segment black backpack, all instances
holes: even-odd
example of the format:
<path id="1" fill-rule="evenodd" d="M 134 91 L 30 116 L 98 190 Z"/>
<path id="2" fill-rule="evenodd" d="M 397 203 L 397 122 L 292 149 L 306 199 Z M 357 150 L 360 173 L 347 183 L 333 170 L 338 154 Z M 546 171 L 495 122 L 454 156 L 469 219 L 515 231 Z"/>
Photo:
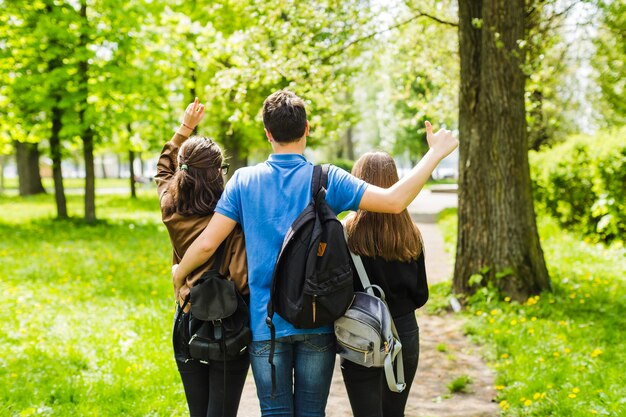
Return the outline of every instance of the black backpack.
<path id="1" fill-rule="evenodd" d="M 331 324 L 345 313 L 353 298 L 353 275 L 350 263 L 350 256 L 345 239 L 342 225 L 325 199 L 329 165 L 314 166 L 311 184 L 312 200 L 292 224 L 284 239 L 273 273 L 270 297 L 267 308 L 268 315 L 266 321 L 271 333 L 271 344 L 269 361 L 272 366 L 272 386 L 275 393 L 275 369 L 273 363 L 275 331 L 272 319 L 275 312 L 297 328 L 305 329 L 316 328 Z"/>

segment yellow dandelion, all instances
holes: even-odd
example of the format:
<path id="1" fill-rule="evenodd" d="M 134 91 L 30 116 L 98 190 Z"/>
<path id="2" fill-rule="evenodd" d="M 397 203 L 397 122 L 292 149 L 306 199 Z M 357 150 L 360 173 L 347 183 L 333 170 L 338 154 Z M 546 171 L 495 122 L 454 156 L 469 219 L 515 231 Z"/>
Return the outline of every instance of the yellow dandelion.
<path id="1" fill-rule="evenodd" d="M 498 310 L 494 309 L 490 311 L 491 315 L 496 315 L 498 314 Z"/>
<path id="2" fill-rule="evenodd" d="M 574 399 L 572 398 L 576 398 L 576 394 L 572 393 L 571 393 L 567 395 L 569 396 L 567 397 Z"/>
<path id="3" fill-rule="evenodd" d="M 522 323 L 526 322 L 526 318 L 525 317 L 521 317 L 523 318 L 520 318 L 520 322 Z"/>
<path id="4" fill-rule="evenodd" d="M 507 296 L 507 297 L 504 298 L 505 303 L 506 302 L 508 302 L 512 299 L 511 298 Z"/>
<path id="5" fill-rule="evenodd" d="M 499 405 L 502 410 L 507 410 L 511 407 L 510 406 L 508 402 L 509 401 L 504 400 L 500 402 Z"/>
<path id="6" fill-rule="evenodd" d="M 583 300 L 582 298 L 579 302 L 580 304 L 584 304 L 585 302 L 584 298 Z"/>
<path id="7" fill-rule="evenodd" d="M 539 357 L 538 360 L 540 362 L 544 362 L 545 361 L 543 357 Z"/>
<path id="8" fill-rule="evenodd" d="M 560 355 L 560 353 L 558 352 L 554 352 L 553 355 L 555 357 L 559 357 Z"/>
<path id="9" fill-rule="evenodd" d="M 491 318 L 490 320 L 489 318 L 489 323 L 491 324 L 495 323 L 495 319 Z"/>
<path id="10" fill-rule="evenodd" d="M 590 410 L 590 413 L 593 414 L 597 414 L 597 411 L 595 410 Z"/>
<path id="11" fill-rule="evenodd" d="M 594 358 L 602 354 L 604 352 L 601 349 L 597 348 L 596 349 L 595 348 L 591 354 L 591 357 Z"/>
<path id="12" fill-rule="evenodd" d="M 537 317 L 533 317 L 532 316 L 531 321 L 533 321 L 533 322 L 537 320 Z"/>
<path id="13" fill-rule="evenodd" d="M 484 313 L 480 310 L 479 310 L 474 313 L 478 316 L 482 315 Z"/>
<path id="14" fill-rule="evenodd" d="M 569 348 L 565 348 L 564 351 L 566 354 L 571 352 L 571 349 Z"/>
<path id="15" fill-rule="evenodd" d="M 524 404 L 526 406 L 530 406 L 532 404 L 532 400 L 529 399 L 525 401 Z"/>
<path id="16" fill-rule="evenodd" d="M 534 400 L 537 400 L 541 398 L 541 394 L 539 393 L 535 393 L 533 397 Z"/>
<path id="17" fill-rule="evenodd" d="M 512 326 L 517 324 L 517 320 L 513 319 L 510 323 Z"/>
<path id="18" fill-rule="evenodd" d="M 496 385 L 495 388 L 497 390 L 501 390 L 505 389 L 505 386 L 501 385 Z"/>
<path id="19" fill-rule="evenodd" d="M 576 387 L 572 389 L 572 392 L 575 393 L 579 393 L 580 391 L 580 389 Z"/>
<path id="20" fill-rule="evenodd" d="M 505 353 L 501 355 L 501 358 L 505 359 L 509 357 L 509 354 L 507 353 Z"/>
<path id="21" fill-rule="evenodd" d="M 499 334 L 500 332 L 500 330 L 499 329 L 495 329 L 494 332 L 494 334 Z"/>
<path id="22" fill-rule="evenodd" d="M 545 392 L 543 393 L 541 393 L 541 397 L 543 400 L 546 396 Z"/>
<path id="23" fill-rule="evenodd" d="M 529 328 L 528 331 L 529 334 L 534 334 L 534 332 L 535 332 L 533 328 Z"/>

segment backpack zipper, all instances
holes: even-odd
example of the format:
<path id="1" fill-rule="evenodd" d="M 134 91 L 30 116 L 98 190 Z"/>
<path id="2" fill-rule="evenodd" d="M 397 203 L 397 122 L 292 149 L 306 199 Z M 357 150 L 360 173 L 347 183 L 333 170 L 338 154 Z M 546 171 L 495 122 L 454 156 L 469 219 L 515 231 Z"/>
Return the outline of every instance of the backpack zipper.
<path id="1" fill-rule="evenodd" d="M 316 295 L 313 295 L 312 305 L 313 323 L 315 323 L 316 319 Z"/>
<path id="2" fill-rule="evenodd" d="M 356 347 L 339 340 L 337 340 L 339 344 L 340 344 L 349 349 L 364 354 L 364 363 L 367 363 L 367 357 L 368 355 L 371 351 L 371 349 L 364 349 Z"/>

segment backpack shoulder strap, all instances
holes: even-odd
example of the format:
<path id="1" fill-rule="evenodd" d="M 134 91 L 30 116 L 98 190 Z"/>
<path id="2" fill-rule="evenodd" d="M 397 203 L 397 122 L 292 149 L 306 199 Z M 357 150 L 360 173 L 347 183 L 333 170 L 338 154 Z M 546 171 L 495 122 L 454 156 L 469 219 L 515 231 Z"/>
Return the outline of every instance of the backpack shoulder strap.
<path id="1" fill-rule="evenodd" d="M 330 166 L 330 164 L 322 164 L 321 169 L 320 186 L 324 187 L 326 190 L 328 187 L 328 174 Z"/>
<path id="2" fill-rule="evenodd" d="M 365 291 L 370 294 L 374 296 L 373 290 L 363 263 L 361 257 L 357 255 L 351 251 L 349 251 L 351 257 L 356 269 L 357 274 Z M 346 242 L 348 245 L 348 240 L 347 231 L 345 227 L 343 229 Z M 384 302 L 385 296 L 381 288 L 381 298 Z"/>
<path id="3" fill-rule="evenodd" d="M 215 254 L 215 260 L 211 268 L 212 269 L 219 271 L 221 268 L 225 256 L 226 240 L 224 240 L 220 245 L 216 251 Z"/>
<path id="4" fill-rule="evenodd" d="M 313 171 L 311 183 L 311 190 L 313 199 L 315 199 L 318 193 L 321 188 L 327 189 L 328 179 L 328 175 L 330 164 L 324 164 L 322 165 L 315 165 Z"/>

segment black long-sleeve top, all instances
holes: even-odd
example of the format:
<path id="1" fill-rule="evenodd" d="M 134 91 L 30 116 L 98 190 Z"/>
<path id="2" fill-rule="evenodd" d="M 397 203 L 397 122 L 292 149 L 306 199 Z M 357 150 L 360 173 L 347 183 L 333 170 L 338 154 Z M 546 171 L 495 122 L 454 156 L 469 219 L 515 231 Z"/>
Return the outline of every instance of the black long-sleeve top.
<path id="1" fill-rule="evenodd" d="M 366 271 L 370 282 L 381 287 L 385 294 L 385 299 L 388 305 L 392 317 L 398 317 L 412 312 L 425 304 L 429 296 L 423 251 L 416 260 L 408 262 L 392 261 L 386 261 L 381 258 L 372 258 L 361 256 Z M 353 265 L 354 277 L 354 291 L 364 291 L 361 282 Z"/>

